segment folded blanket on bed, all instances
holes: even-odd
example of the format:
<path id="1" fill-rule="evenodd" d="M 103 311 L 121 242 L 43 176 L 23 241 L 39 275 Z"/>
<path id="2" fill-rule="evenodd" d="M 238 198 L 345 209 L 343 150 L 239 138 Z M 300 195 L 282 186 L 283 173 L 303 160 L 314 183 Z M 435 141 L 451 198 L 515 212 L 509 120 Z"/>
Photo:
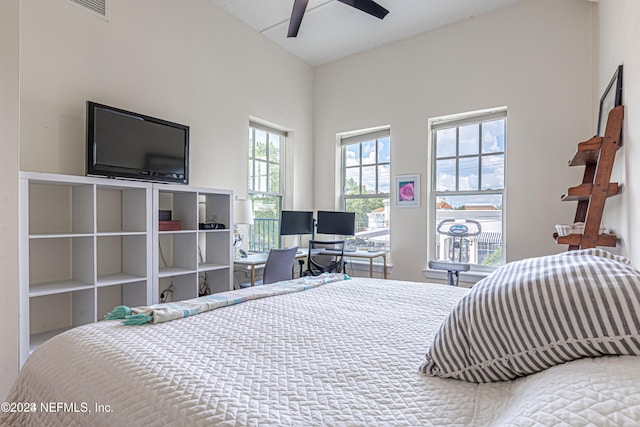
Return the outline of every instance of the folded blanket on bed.
<path id="1" fill-rule="evenodd" d="M 319 276 L 306 276 L 301 278 L 232 291 L 224 292 L 182 301 L 143 306 L 133 308 L 126 306 L 119 306 L 115 308 L 105 316 L 105 320 L 114 320 L 123 319 L 122 324 L 130 326 L 152 323 L 160 323 L 187 317 L 208 311 L 250 300 L 306 290 L 325 284 L 350 279 L 346 274 L 338 273 L 325 273 Z"/>

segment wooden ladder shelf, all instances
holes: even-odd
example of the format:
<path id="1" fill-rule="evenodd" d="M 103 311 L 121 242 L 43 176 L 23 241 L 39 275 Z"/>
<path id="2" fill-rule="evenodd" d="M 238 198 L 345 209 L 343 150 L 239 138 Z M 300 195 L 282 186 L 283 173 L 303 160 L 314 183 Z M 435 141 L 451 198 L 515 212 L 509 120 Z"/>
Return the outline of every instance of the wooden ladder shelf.
<path id="1" fill-rule="evenodd" d="M 592 248 L 597 246 L 616 247 L 616 234 L 599 234 L 606 199 L 611 196 L 619 194 L 619 183 L 611 183 L 610 179 L 616 153 L 621 145 L 621 136 L 624 108 L 621 104 L 610 111 L 608 118 L 604 137 L 596 136 L 586 141 L 579 143 L 577 152 L 569 163 L 569 166 L 585 166 L 582 184 L 569 188 L 567 194 L 561 197 L 562 201 L 578 201 L 574 222 L 583 222 L 585 225 L 583 234 L 571 234 L 562 237 L 555 233 L 554 237 L 558 244 L 569 244 L 569 250 Z"/>

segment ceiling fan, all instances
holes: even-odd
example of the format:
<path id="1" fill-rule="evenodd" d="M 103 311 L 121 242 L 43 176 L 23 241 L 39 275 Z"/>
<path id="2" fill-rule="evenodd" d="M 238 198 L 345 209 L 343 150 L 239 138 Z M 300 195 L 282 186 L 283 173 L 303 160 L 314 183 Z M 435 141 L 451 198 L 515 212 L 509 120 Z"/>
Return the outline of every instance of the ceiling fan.
<path id="1" fill-rule="evenodd" d="M 343 3 L 358 9 L 377 18 L 382 19 L 389 13 L 389 11 L 372 0 L 337 0 Z M 298 33 L 308 2 L 308 0 L 295 0 L 292 11 L 287 37 L 296 37 Z"/>

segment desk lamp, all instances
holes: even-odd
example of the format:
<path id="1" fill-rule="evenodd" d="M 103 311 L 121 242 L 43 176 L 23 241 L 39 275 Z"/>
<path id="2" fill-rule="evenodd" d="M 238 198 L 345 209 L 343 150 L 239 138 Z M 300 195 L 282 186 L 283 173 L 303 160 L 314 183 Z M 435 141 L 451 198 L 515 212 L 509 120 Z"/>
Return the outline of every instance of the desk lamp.
<path id="1" fill-rule="evenodd" d="M 253 210 L 251 200 L 245 199 L 234 199 L 234 254 L 235 258 L 240 258 L 243 251 L 241 252 L 240 246 L 244 238 L 243 234 L 238 230 L 238 225 L 250 225 L 254 223 L 253 214 Z M 246 253 L 242 256 L 246 258 Z"/>

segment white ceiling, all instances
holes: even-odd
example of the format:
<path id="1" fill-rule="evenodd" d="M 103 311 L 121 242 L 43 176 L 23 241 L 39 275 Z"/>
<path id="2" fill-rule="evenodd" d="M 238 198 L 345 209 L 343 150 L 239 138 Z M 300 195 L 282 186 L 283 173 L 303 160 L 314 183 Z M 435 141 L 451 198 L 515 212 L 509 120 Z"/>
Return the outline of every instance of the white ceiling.
<path id="1" fill-rule="evenodd" d="M 313 66 L 320 65 L 396 41 L 458 21 L 475 16 L 516 3 L 523 0 L 375 0 L 391 12 L 382 21 L 335 0 L 310 0 L 298 34 L 297 38 L 287 38 L 286 36 L 294 0 L 210 0 L 276 43 Z"/>

